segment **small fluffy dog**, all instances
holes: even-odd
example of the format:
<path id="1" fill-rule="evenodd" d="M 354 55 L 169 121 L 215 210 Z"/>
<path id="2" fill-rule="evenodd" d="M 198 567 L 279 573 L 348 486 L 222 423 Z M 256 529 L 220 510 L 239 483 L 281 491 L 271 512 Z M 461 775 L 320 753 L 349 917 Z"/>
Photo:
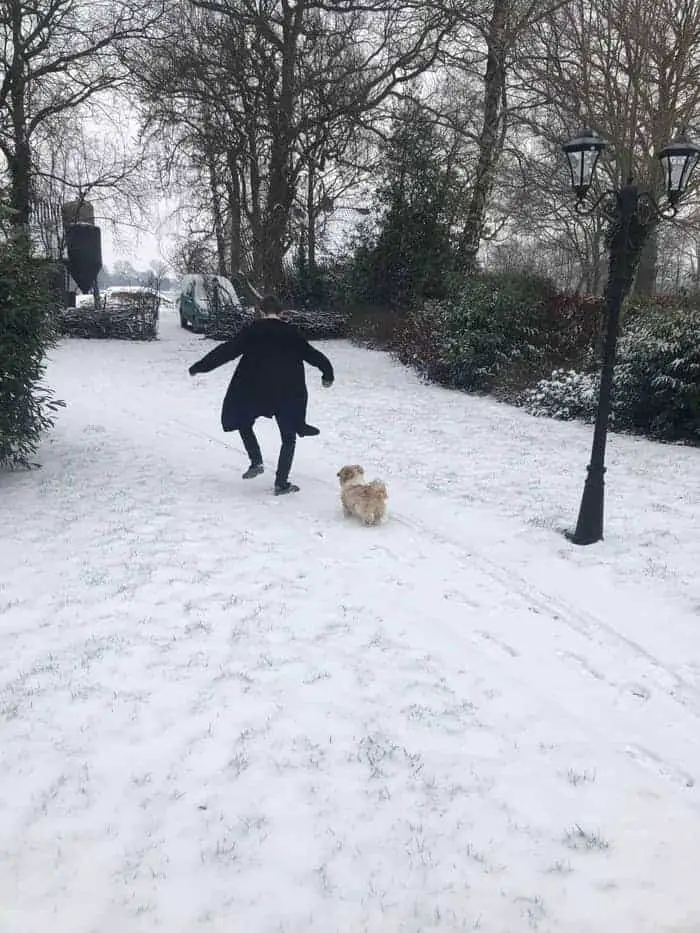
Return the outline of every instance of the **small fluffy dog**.
<path id="1" fill-rule="evenodd" d="M 379 481 L 366 483 L 364 471 L 360 465 L 349 465 L 342 468 L 337 475 L 340 481 L 342 506 L 346 516 L 356 516 L 366 525 L 376 525 L 384 518 L 386 510 L 387 490 L 385 484 Z"/>

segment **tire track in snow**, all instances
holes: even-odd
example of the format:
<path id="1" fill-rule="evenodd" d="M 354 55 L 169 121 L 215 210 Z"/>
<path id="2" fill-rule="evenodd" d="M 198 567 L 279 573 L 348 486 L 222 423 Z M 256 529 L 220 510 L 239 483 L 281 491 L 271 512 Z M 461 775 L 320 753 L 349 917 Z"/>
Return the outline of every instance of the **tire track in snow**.
<path id="1" fill-rule="evenodd" d="M 404 511 L 391 509 L 388 522 L 401 526 L 417 535 L 457 554 L 460 563 L 473 568 L 504 591 L 514 595 L 533 611 L 567 627 L 576 633 L 599 654 L 621 649 L 634 657 L 643 666 L 641 677 L 662 694 L 696 718 L 700 718 L 700 691 L 686 681 L 676 669 L 666 664 L 639 644 L 618 631 L 594 614 L 580 608 L 554 594 L 545 592 L 511 567 L 505 568 L 489 557 L 467 545 L 454 534 L 440 529 L 420 518 L 409 517 Z M 654 770 L 661 777 L 685 788 L 694 787 L 696 782 L 692 774 L 653 751 L 636 745 L 631 740 L 627 745 L 627 755 L 643 767 Z M 584 676 L 601 681 L 621 695 L 626 693 L 646 701 L 652 699 L 648 689 L 636 683 L 622 684 L 602 674 L 593 662 L 570 651 L 557 659 L 580 671 Z M 186 436 L 222 448 L 243 462 L 245 458 L 237 448 L 226 441 L 202 431 L 194 430 L 177 418 L 160 419 L 155 435 L 166 437 Z M 491 633 L 475 632 L 472 641 L 497 652 L 513 661 L 521 656 L 516 649 Z M 296 469 L 296 473 L 305 488 L 316 487 L 330 493 L 329 498 L 336 499 L 338 494 L 335 483 Z M 129 412 L 130 417 L 144 424 L 148 423 L 141 412 Z M 397 556 L 391 548 L 385 548 L 392 557 Z M 638 749 L 633 755 L 630 748 Z"/>
<path id="2" fill-rule="evenodd" d="M 493 560 L 473 550 L 455 536 L 435 529 L 425 521 L 408 517 L 404 512 L 392 510 L 388 521 L 459 555 L 458 560 L 462 566 L 469 566 L 506 591 L 514 594 L 536 612 L 563 623 L 583 638 L 589 644 L 605 651 L 615 644 L 633 653 L 648 666 L 648 675 L 658 690 L 696 717 L 700 717 L 700 697 L 678 672 L 664 664 L 640 645 L 618 632 L 598 617 L 574 606 L 553 594 L 545 593 L 516 572 L 503 568 Z M 643 744 L 626 739 L 621 730 L 620 752 L 643 769 L 683 790 L 695 788 L 696 778 L 689 770 Z M 645 701 L 652 698 L 647 688 L 634 684 L 620 684 L 605 676 L 586 656 L 570 651 L 551 652 L 553 658 L 578 670 L 587 678 L 605 685 L 615 692 L 632 694 Z M 470 633 L 471 642 L 510 662 L 518 662 L 523 654 L 505 640 L 492 632 L 476 630 Z M 178 432 L 225 449 L 243 462 L 245 458 L 237 448 L 223 440 L 187 427 L 176 419 L 168 419 Z M 305 489 L 309 486 L 326 490 L 337 498 L 336 484 L 302 472 L 296 471 Z M 580 722 L 580 718 L 571 710 L 560 706 L 560 711 Z M 391 547 L 377 545 L 391 558 L 398 557 Z M 516 676 L 522 688 L 527 689 L 527 684 Z"/>
<path id="3" fill-rule="evenodd" d="M 595 615 L 551 593 L 545 593 L 512 568 L 504 568 L 488 557 L 466 545 L 455 536 L 436 529 L 423 520 L 414 519 L 392 509 L 389 520 L 402 525 L 422 537 L 460 552 L 473 566 L 504 589 L 519 596 L 532 608 L 571 628 L 588 641 L 602 648 L 623 647 L 632 653 L 647 666 L 657 688 L 700 718 L 700 690 L 686 681 L 676 669 L 665 664 L 634 640 L 629 638 Z M 176 419 L 169 419 L 169 423 L 177 425 L 178 431 L 238 453 L 236 448 L 203 432 L 192 431 Z M 304 481 L 333 491 L 333 495 L 337 498 L 337 489 L 334 483 L 302 473 Z M 571 657 L 590 673 L 594 668 L 588 661 Z"/>

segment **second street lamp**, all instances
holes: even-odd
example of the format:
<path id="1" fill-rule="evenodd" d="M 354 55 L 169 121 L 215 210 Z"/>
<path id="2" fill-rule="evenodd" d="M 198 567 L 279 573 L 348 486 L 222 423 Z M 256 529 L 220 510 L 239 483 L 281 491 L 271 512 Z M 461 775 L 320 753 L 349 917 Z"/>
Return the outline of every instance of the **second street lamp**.
<path id="1" fill-rule="evenodd" d="M 683 135 L 679 136 L 659 153 L 664 175 L 667 204 L 661 207 L 650 193 L 639 190 L 631 177 L 619 188 L 605 190 L 589 207 L 584 202 L 593 182 L 598 159 L 608 144 L 593 130 L 585 129 L 562 147 L 568 159 L 573 190 L 576 196 L 575 210 L 580 214 L 591 214 L 599 207 L 610 222 L 609 273 L 605 293 L 607 326 L 603 350 L 598 407 L 596 416 L 591 456 L 575 531 L 568 538 L 577 545 L 588 545 L 602 540 L 604 525 L 604 482 L 607 433 L 611 409 L 613 382 L 620 314 L 623 301 L 631 287 L 642 246 L 653 225 L 659 218 L 676 216 L 678 202 L 685 191 L 691 175 L 700 155 L 700 148 Z"/>

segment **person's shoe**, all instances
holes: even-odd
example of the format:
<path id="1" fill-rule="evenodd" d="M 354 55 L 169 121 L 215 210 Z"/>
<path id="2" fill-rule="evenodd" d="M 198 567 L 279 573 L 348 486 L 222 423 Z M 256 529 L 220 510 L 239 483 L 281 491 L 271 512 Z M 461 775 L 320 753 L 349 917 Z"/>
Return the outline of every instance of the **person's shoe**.
<path id="1" fill-rule="evenodd" d="M 256 477 L 260 475 L 264 472 L 264 468 L 262 464 L 251 464 L 247 470 L 242 474 L 242 479 L 251 479 Z"/>
<path id="2" fill-rule="evenodd" d="M 312 425 L 308 424 L 304 424 L 298 433 L 301 437 L 305 437 L 318 436 L 320 433 L 320 429 Z"/>
<path id="3" fill-rule="evenodd" d="M 275 485 L 274 492 L 274 496 L 287 495 L 285 494 L 295 493 L 299 491 L 299 486 L 288 482 L 280 485 Z"/>

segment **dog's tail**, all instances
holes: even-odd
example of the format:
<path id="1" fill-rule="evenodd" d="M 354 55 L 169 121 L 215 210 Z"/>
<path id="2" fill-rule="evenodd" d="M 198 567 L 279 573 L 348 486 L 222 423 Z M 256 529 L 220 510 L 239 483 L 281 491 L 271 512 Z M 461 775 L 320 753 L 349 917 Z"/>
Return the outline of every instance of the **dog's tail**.
<path id="1" fill-rule="evenodd" d="M 374 480 L 367 485 L 375 491 L 375 493 L 385 499 L 389 498 L 386 486 L 384 483 L 378 480 Z"/>

